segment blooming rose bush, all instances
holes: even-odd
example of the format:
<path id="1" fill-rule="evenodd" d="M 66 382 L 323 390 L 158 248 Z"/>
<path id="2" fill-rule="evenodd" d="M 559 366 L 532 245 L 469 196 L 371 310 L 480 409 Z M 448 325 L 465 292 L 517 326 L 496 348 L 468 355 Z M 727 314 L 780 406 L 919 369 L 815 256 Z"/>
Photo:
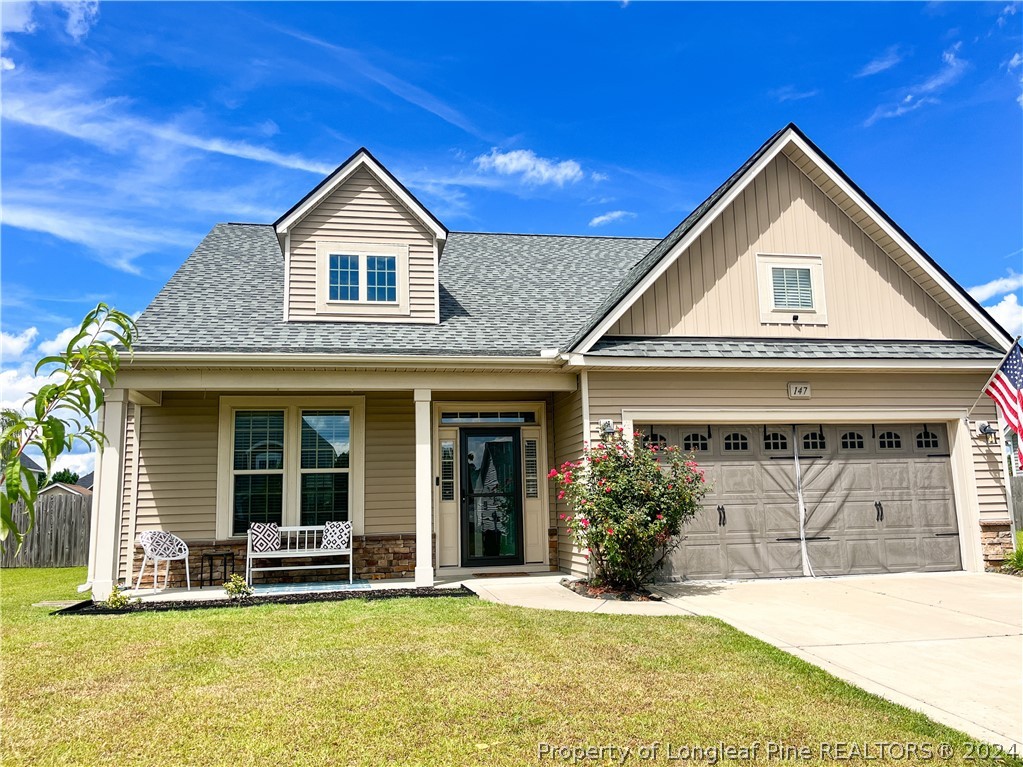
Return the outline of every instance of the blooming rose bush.
<path id="1" fill-rule="evenodd" d="M 592 585 L 628 590 L 639 589 L 662 564 L 665 558 L 681 544 L 683 525 L 695 515 L 706 492 L 703 473 L 695 461 L 675 446 L 644 445 L 640 431 L 627 438 L 620 430 L 588 448 L 580 460 L 566 463 L 550 471 L 548 477 L 559 486 L 558 498 L 567 502 L 573 513 L 562 515 L 575 542 L 584 550 L 593 570 Z"/>

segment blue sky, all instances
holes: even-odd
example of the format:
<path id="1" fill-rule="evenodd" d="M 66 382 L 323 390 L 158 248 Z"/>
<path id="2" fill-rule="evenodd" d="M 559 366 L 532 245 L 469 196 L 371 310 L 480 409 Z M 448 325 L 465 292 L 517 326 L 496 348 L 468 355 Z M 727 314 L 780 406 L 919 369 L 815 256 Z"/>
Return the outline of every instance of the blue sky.
<path id="1" fill-rule="evenodd" d="M 359 146 L 366 145 L 452 230 L 663 236 L 779 127 L 794 120 L 884 209 L 1012 331 L 1020 332 L 1023 261 L 1023 7 L 1018 3 L 711 4 L 613 3 L 591 4 L 3 3 L 0 78 L 2 222 L 3 403 L 13 403 L 34 385 L 25 363 L 54 346 L 56 338 L 99 299 L 130 312 L 140 311 L 217 221 L 273 221 Z"/>

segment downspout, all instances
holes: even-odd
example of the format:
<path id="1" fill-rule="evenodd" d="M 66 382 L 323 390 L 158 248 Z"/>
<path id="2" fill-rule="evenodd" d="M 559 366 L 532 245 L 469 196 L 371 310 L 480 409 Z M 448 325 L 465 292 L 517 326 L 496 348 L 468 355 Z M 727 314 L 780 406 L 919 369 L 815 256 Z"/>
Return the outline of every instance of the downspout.
<path id="1" fill-rule="evenodd" d="M 798 509 L 799 515 L 799 534 L 803 576 L 815 577 L 808 555 L 805 532 L 806 516 L 806 511 L 801 482 L 801 469 L 799 457 L 798 434 L 797 425 L 792 425 L 792 436 Z"/>

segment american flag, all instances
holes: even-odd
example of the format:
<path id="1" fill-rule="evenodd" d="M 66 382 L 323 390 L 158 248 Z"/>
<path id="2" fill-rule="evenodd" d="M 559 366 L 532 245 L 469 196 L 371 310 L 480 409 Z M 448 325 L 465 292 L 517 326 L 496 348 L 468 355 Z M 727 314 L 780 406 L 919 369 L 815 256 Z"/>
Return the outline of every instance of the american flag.
<path id="1" fill-rule="evenodd" d="M 990 381 L 985 391 L 999 406 L 1005 421 L 1016 434 L 1023 438 L 1023 349 L 1017 340 Z"/>

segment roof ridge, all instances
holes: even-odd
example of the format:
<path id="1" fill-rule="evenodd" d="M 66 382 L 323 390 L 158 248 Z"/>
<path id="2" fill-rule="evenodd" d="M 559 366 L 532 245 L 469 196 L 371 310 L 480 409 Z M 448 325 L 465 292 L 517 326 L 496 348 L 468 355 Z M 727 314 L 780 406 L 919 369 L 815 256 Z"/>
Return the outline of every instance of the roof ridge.
<path id="1" fill-rule="evenodd" d="M 491 232 L 450 230 L 448 234 L 465 234 L 495 236 L 506 236 L 566 238 L 591 239 L 647 240 L 660 241 L 662 237 L 652 236 L 595 235 L 575 234 L 541 233 L 511 232 Z"/>

